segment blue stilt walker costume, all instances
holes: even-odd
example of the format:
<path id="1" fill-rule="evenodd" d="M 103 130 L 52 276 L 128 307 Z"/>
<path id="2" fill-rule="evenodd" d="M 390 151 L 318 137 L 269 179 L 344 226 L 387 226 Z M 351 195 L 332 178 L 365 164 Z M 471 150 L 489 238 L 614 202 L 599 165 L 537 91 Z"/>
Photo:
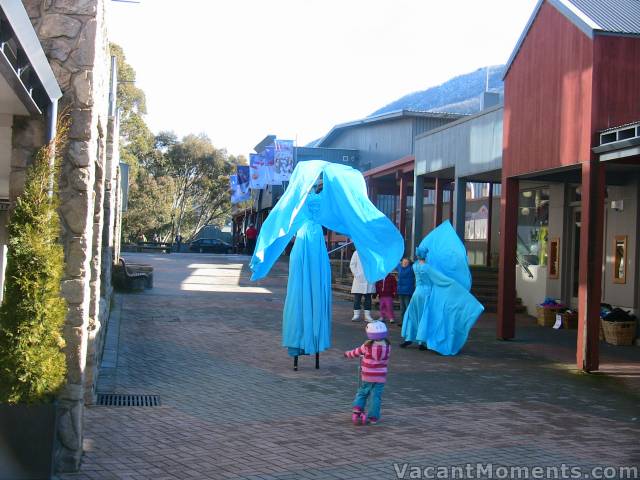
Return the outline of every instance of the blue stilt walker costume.
<path id="1" fill-rule="evenodd" d="M 296 236 L 289 263 L 289 275 L 282 327 L 282 344 L 292 356 L 319 353 L 331 346 L 331 272 L 322 226 L 350 237 L 358 251 L 367 280 L 373 283 L 383 278 L 396 267 L 404 251 L 404 241 L 394 224 L 369 201 L 363 176 L 360 172 L 348 166 L 317 160 L 299 162 L 292 174 L 288 187 L 262 226 L 251 262 L 252 280 L 258 280 L 266 276 L 292 237 Z M 322 175 L 322 191 L 316 194 L 313 187 Z"/>
<path id="2" fill-rule="evenodd" d="M 416 261 L 413 266 L 416 277 L 416 289 L 403 319 L 402 337 L 409 342 L 418 342 L 443 355 L 456 355 L 466 342 L 470 330 L 485 309 L 470 292 L 471 284 L 471 274 L 468 264 L 465 247 L 448 220 L 426 235 L 416 250 L 416 256 L 426 262 Z"/>

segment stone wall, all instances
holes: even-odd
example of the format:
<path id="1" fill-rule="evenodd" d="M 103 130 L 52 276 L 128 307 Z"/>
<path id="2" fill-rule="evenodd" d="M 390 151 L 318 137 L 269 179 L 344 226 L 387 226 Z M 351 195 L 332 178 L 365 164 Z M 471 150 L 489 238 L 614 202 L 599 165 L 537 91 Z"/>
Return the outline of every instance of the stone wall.
<path id="1" fill-rule="evenodd" d="M 68 377 L 66 386 L 60 396 L 59 438 L 61 447 L 57 460 L 58 470 L 73 471 L 79 467 L 82 454 L 82 430 L 85 393 L 93 394 L 93 377 L 87 370 L 87 354 L 90 353 L 89 366 L 93 366 L 96 348 L 89 348 L 90 339 L 94 339 L 101 324 L 99 304 L 102 240 L 102 198 L 104 194 L 105 136 L 107 122 L 109 63 L 104 0 L 23 0 L 59 84 L 64 94 L 60 104 L 60 111 L 68 110 L 72 123 L 70 128 L 68 149 L 63 155 L 60 183 L 60 211 L 66 268 L 61 290 L 69 305 L 65 330 Z M 23 129 L 14 131 L 14 144 L 40 145 L 44 142 L 22 142 L 21 138 L 31 135 L 43 137 L 44 124 L 33 121 Z M 12 172 L 12 180 L 20 181 L 23 177 L 21 156 L 27 154 L 28 146 L 22 145 L 23 152 L 14 149 L 13 160 L 17 166 Z M 20 191 L 20 184 L 16 183 L 16 190 Z"/>

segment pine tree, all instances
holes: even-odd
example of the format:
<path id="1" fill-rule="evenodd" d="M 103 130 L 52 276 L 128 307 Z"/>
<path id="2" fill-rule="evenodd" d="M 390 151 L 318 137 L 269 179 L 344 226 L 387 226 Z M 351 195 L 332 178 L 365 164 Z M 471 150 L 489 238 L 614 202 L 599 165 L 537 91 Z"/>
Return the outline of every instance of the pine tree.
<path id="1" fill-rule="evenodd" d="M 9 240 L 4 297 L 0 310 L 0 403 L 34 403 L 50 401 L 65 382 L 66 364 L 63 348 L 65 344 L 62 333 L 66 312 L 66 304 L 59 291 L 64 269 L 63 249 L 59 243 L 60 230 L 56 194 L 49 195 L 51 178 L 57 170 L 50 162 L 52 151 L 60 149 L 61 145 L 54 142 L 39 149 L 33 164 L 28 170 L 24 192 L 18 199 L 9 224 Z"/>

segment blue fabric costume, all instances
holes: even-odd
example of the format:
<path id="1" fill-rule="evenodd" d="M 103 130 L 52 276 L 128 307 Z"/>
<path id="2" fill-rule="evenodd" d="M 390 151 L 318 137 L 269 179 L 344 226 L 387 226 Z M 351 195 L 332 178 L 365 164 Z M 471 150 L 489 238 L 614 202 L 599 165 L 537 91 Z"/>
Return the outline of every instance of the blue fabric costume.
<path id="1" fill-rule="evenodd" d="M 329 348 L 331 341 L 331 272 L 322 226 L 351 237 L 358 252 L 367 280 L 372 283 L 383 278 L 396 267 L 404 251 L 404 242 L 400 233 L 390 220 L 369 201 L 364 180 L 360 172 L 348 166 L 316 160 L 299 162 L 292 174 L 288 187 L 262 226 L 250 265 L 254 282 L 266 276 L 292 237 L 297 236 L 290 256 L 288 286 L 283 315 L 282 345 L 288 349 L 290 355 L 313 354 Z M 311 190 L 322 175 L 322 191 L 316 194 Z"/>
<path id="2" fill-rule="evenodd" d="M 427 261 L 426 263 L 415 262 L 413 266 L 416 277 L 416 289 L 403 319 L 402 336 L 408 341 L 424 343 L 429 348 L 443 355 L 454 355 L 458 353 L 466 341 L 470 330 L 482 312 L 484 308 L 469 291 L 471 287 L 471 275 L 464 246 L 448 220 L 431 232 L 422 241 L 416 250 L 416 256 Z"/>

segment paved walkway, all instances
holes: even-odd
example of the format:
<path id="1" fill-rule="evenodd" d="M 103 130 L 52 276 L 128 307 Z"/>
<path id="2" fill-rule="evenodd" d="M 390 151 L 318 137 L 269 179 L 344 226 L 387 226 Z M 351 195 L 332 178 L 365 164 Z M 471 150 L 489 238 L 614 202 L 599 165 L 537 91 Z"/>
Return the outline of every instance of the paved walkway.
<path id="1" fill-rule="evenodd" d="M 113 330 L 98 391 L 160 395 L 161 407 L 91 407 L 86 409 L 85 454 L 81 472 L 62 479 L 321 479 L 404 478 L 436 478 L 430 467 L 458 466 L 474 479 L 492 464 L 494 478 L 506 478 L 504 466 L 541 467 L 581 467 L 594 478 L 590 468 L 640 465 L 640 399 L 633 380 L 640 364 L 640 347 L 605 348 L 606 363 L 628 378 L 626 382 L 608 375 L 584 375 L 571 370 L 574 332 L 556 332 L 533 326 L 530 320 L 521 319 L 516 342 L 495 341 L 495 319 L 487 315 L 473 330 L 469 342 L 458 357 L 445 357 L 411 348 L 393 350 L 388 383 L 383 396 L 383 420 L 378 426 L 354 427 L 350 421 L 350 403 L 356 387 L 356 362 L 344 360 L 341 352 L 364 341 L 363 325 L 350 322 L 351 308 L 348 302 L 334 301 L 334 348 L 322 354 L 320 371 L 313 368 L 313 358 L 301 358 L 299 372 L 292 371 L 292 362 L 280 345 L 280 323 L 286 285 L 286 265 L 277 265 L 269 278 L 256 284 L 248 280 L 247 257 L 186 254 L 158 255 L 127 255 L 127 259 L 155 265 L 155 289 L 143 293 L 117 295 L 113 318 L 120 318 L 119 331 Z M 393 345 L 399 343 L 399 327 L 392 327 Z M 452 476 L 462 470 L 439 470 Z M 595 470 L 610 475 L 614 470 Z"/>

